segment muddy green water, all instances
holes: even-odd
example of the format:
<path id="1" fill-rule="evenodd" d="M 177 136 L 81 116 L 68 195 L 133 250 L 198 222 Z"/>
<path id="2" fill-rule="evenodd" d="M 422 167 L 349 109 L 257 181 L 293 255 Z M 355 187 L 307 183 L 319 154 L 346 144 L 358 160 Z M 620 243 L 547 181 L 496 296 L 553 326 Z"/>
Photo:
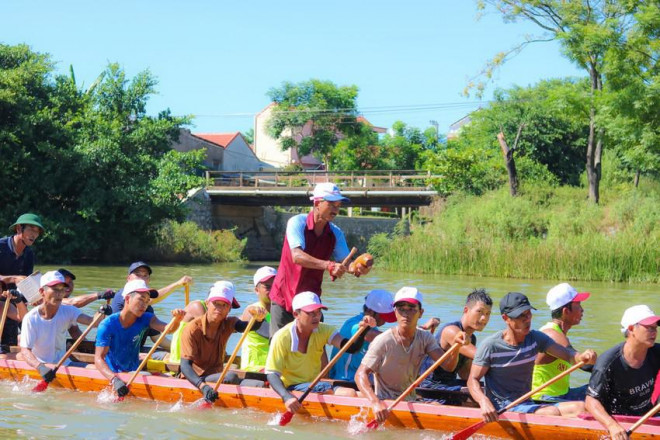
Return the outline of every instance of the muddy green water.
<path id="1" fill-rule="evenodd" d="M 131 398 L 118 404 L 100 402 L 95 393 L 78 393 L 54 389 L 38 395 L 29 393 L 32 384 L 0 383 L 0 438 L 42 438 L 93 439 L 163 438 L 289 439 L 298 438 L 307 439 L 354 438 L 348 423 L 321 421 L 299 416 L 285 428 L 267 425 L 273 415 L 255 410 L 225 410 L 199 411 L 180 404 L 167 404 Z M 499 299 L 510 290 L 524 292 L 538 309 L 534 316 L 534 327 L 538 328 L 550 318 L 544 299 L 548 289 L 562 280 L 551 281 L 481 278 L 389 273 L 375 269 L 366 277 L 358 279 L 350 277 L 333 282 L 325 280 L 323 298 L 329 310 L 326 314 L 327 322 L 338 325 L 361 310 L 363 296 L 372 288 L 383 288 L 394 291 L 405 285 L 417 286 L 425 296 L 424 319 L 435 315 L 445 322 L 460 317 L 465 297 L 472 288 L 485 287 L 498 305 Z M 569 336 L 577 349 L 593 348 L 599 353 L 622 340 L 618 324 L 624 309 L 634 304 L 647 304 L 656 311 L 660 311 L 656 285 L 607 284 L 575 282 L 577 290 L 592 292 L 592 297 L 584 303 L 585 314 L 581 325 L 571 330 Z M 191 299 L 203 299 L 214 281 L 224 278 L 235 283 L 242 307 L 253 302 L 252 275 L 259 265 L 154 266 L 151 285 L 158 288 L 175 281 L 184 274 L 192 275 L 195 282 L 191 289 Z M 122 287 L 126 276 L 126 267 L 73 266 L 68 268 L 77 275 L 75 295 L 102 289 Z M 156 313 L 165 320 L 171 308 L 183 306 L 184 297 L 182 288 L 155 306 Z M 405 433 L 400 429 L 386 429 L 362 437 L 372 439 L 396 439 Z M 437 432 L 405 431 L 406 439 L 441 439 L 444 434 Z M 494 314 L 486 330 L 477 336 L 481 338 L 502 328 L 503 323 L 499 315 Z M 574 386 L 585 382 L 587 377 L 583 372 L 572 377 Z M 99 306 L 97 301 L 85 309 L 90 314 Z M 228 345 L 231 350 L 238 338 L 234 336 Z M 43 272 L 53 267 L 37 267 Z"/>

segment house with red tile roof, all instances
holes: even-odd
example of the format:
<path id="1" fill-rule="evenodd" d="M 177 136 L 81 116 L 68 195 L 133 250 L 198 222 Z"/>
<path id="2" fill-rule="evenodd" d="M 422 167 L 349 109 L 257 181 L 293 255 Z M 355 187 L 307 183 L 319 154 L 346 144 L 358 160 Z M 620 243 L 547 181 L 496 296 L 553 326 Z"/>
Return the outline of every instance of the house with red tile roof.
<path id="1" fill-rule="evenodd" d="M 250 146 L 244 137 L 240 132 L 226 133 L 193 133 L 189 130 L 185 129 L 181 129 L 178 142 L 174 143 L 172 147 L 178 151 L 185 152 L 204 148 L 206 151 L 206 157 L 204 164 L 209 170 L 222 171 L 236 171 L 240 170 L 249 171 L 257 171 L 268 165 L 264 164 L 259 160 Z"/>

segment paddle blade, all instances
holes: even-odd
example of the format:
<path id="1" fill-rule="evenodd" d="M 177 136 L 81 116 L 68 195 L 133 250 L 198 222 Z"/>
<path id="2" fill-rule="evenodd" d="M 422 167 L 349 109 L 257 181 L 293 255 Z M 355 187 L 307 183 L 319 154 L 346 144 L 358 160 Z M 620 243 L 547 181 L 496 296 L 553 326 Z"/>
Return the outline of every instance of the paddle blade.
<path id="1" fill-rule="evenodd" d="M 32 392 L 42 392 L 46 390 L 48 386 L 48 382 L 44 381 L 46 380 L 41 380 L 32 390 Z"/>
<path id="2" fill-rule="evenodd" d="M 292 419 L 293 415 L 293 413 L 286 411 L 281 417 L 279 421 L 279 426 L 284 426 L 288 424 Z"/>
<path id="3" fill-rule="evenodd" d="M 464 429 L 455 434 L 451 438 L 451 440 L 466 440 L 485 425 L 486 423 L 485 421 L 481 421 Z"/>
<path id="4" fill-rule="evenodd" d="M 660 371 L 659 371 L 655 381 L 655 383 L 651 399 L 651 403 L 656 404 L 658 401 L 659 396 L 660 398 L 660 383 L 657 382 L 660 380 Z"/>
<path id="5" fill-rule="evenodd" d="M 378 420 L 374 419 L 366 425 L 367 430 L 374 430 L 378 428 L 379 426 Z"/>
<path id="6" fill-rule="evenodd" d="M 205 409 L 211 409 L 213 405 L 212 404 L 212 403 L 205 399 L 202 402 L 201 401 L 197 407 L 199 409 L 207 410 Z"/>

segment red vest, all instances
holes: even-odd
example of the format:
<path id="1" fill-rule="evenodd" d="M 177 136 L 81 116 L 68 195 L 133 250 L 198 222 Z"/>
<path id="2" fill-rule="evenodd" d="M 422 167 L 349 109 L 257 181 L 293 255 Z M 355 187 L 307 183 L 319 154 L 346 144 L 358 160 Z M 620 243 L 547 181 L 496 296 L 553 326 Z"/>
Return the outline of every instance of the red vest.
<path id="1" fill-rule="evenodd" d="M 293 262 L 287 236 L 285 236 L 280 262 L 274 282 L 270 292 L 270 299 L 291 313 L 291 306 L 293 298 L 296 294 L 305 291 L 312 291 L 321 297 L 321 286 L 323 278 L 324 270 L 311 269 L 305 268 Z M 305 243 L 304 252 L 313 257 L 322 260 L 329 260 L 335 248 L 336 237 L 327 223 L 321 235 L 317 237 L 314 231 L 313 209 L 307 216 L 304 233 Z"/>

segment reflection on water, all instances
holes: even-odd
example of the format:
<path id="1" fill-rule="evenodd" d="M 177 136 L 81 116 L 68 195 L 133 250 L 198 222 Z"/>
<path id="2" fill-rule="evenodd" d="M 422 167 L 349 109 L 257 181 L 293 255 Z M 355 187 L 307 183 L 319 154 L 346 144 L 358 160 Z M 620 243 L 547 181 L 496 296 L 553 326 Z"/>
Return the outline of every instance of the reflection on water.
<path id="1" fill-rule="evenodd" d="M 350 434 L 349 423 L 320 421 L 300 416 L 286 427 L 267 425 L 272 415 L 255 410 L 220 410 L 203 411 L 181 403 L 169 404 L 133 399 L 117 403 L 99 401 L 95 393 L 79 393 L 49 388 L 45 393 L 33 394 L 29 390 L 37 382 L 22 384 L 0 382 L 0 438 L 96 438 L 105 439 L 128 438 L 164 438 L 291 439 L 298 436 L 313 436 L 317 439 L 342 438 L 394 439 L 401 436 L 401 430 L 385 429 L 365 435 Z M 368 276 L 357 279 L 350 276 L 332 283 L 326 277 L 322 299 L 329 308 L 325 316 L 326 322 L 337 325 L 362 310 L 362 298 L 371 289 L 384 288 L 393 292 L 405 285 L 417 286 L 424 295 L 424 317 L 438 316 L 443 322 L 460 318 L 466 294 L 473 288 L 485 287 L 495 300 L 494 312 L 486 330 L 477 337 L 482 338 L 504 327 L 498 309 L 499 298 L 511 290 L 527 294 L 536 309 L 533 327 L 538 328 L 551 318 L 544 300 L 546 292 L 554 285 L 565 280 L 545 281 L 386 273 L 375 268 Z M 574 282 L 574 286 L 580 291 L 589 291 L 593 295 L 584 304 L 585 312 L 582 324 L 572 329 L 568 335 L 577 349 L 593 348 L 599 353 L 622 340 L 619 322 L 624 309 L 635 304 L 647 304 L 658 313 L 657 286 Z M 236 285 L 238 299 L 243 307 L 255 301 L 252 284 L 252 276 L 259 265 L 225 265 L 153 266 L 152 287 L 160 288 L 187 274 L 196 280 L 191 289 L 191 299 L 204 299 L 213 282 L 225 278 Z M 75 293 L 81 294 L 108 288 L 120 289 L 125 281 L 127 267 L 75 266 L 69 268 L 77 275 Z M 164 321 L 172 308 L 183 307 L 184 296 L 182 288 L 154 307 Z M 405 437 L 413 439 L 442 439 L 442 433 L 407 431 Z M 586 373 L 579 372 L 572 379 L 574 386 L 587 380 Z M 84 309 L 91 314 L 101 303 L 97 301 Z M 228 347 L 232 349 L 238 338 L 235 334 Z M 54 268 L 38 267 L 43 272 Z"/>

